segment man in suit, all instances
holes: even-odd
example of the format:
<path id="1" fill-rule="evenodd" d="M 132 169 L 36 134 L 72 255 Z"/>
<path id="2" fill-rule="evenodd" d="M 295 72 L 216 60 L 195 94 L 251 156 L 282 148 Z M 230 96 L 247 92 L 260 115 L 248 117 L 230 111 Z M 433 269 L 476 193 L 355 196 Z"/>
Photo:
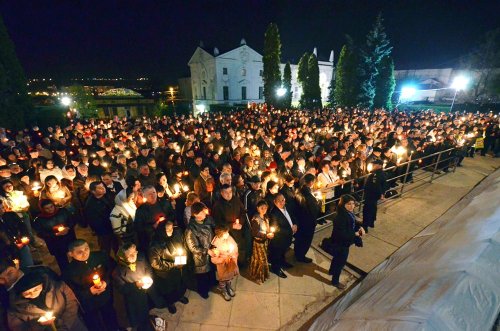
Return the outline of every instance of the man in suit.
<path id="1" fill-rule="evenodd" d="M 306 174 L 304 178 L 304 185 L 299 189 L 298 200 L 298 213 L 300 221 L 299 228 L 296 236 L 296 240 L 294 246 L 295 256 L 297 261 L 305 263 L 311 263 L 312 259 L 305 256 L 311 245 L 318 217 L 320 213 L 320 206 L 317 200 L 313 195 L 311 190 L 315 181 L 315 176 L 311 174 Z"/>
<path id="2" fill-rule="evenodd" d="M 289 268 L 294 266 L 285 261 L 285 254 L 292 242 L 293 235 L 297 232 L 297 227 L 295 219 L 286 209 L 286 198 L 279 192 L 274 199 L 274 204 L 276 208 L 273 208 L 270 214 L 270 227 L 275 227 L 275 237 L 270 241 L 269 248 L 269 259 L 271 263 L 271 271 L 282 278 L 287 278 L 287 277 L 282 268 Z"/>

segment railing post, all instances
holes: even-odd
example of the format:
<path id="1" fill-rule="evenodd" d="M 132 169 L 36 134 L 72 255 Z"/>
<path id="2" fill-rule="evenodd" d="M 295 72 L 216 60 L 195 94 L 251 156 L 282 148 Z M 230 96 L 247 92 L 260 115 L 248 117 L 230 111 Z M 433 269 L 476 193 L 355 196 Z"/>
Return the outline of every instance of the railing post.
<path id="1" fill-rule="evenodd" d="M 457 147 L 455 150 L 454 148 L 455 155 L 454 159 L 452 160 L 454 160 L 453 173 L 455 173 L 457 166 L 458 162 L 458 158 L 459 158 L 457 154 L 456 156 L 456 152 L 458 151 Z"/>
<path id="2" fill-rule="evenodd" d="M 408 161 L 408 164 L 406 168 L 406 172 L 404 178 L 403 176 L 403 181 L 400 193 L 400 196 L 402 196 L 409 172 L 412 160 L 411 161 L 412 155 L 410 155 L 410 157 Z"/>
<path id="3" fill-rule="evenodd" d="M 432 173 L 430 180 L 430 184 L 431 182 L 432 184 L 433 178 L 437 170 L 437 168 L 439 164 L 442 152 L 441 151 L 438 155 L 438 158 L 435 164 L 435 166 Z"/>

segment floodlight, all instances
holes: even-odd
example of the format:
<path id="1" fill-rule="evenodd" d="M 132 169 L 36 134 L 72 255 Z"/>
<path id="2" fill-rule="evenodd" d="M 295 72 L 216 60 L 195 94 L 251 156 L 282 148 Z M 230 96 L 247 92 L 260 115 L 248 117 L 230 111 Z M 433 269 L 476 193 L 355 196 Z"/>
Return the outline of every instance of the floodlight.
<path id="1" fill-rule="evenodd" d="M 415 87 L 409 86 L 404 86 L 403 88 L 402 86 L 400 97 L 401 100 L 408 100 L 415 95 L 416 91 L 417 91 Z"/>
<path id="2" fill-rule="evenodd" d="M 69 106 L 72 102 L 72 99 L 70 98 L 71 97 L 65 96 L 61 98 L 61 104 L 65 106 Z"/>
<path id="3" fill-rule="evenodd" d="M 452 83 L 451 88 L 452 88 L 458 91 L 459 90 L 464 90 L 466 87 L 469 81 L 469 79 L 463 76 L 459 76 L 455 77 Z"/>
<path id="4" fill-rule="evenodd" d="M 285 95 L 287 91 L 285 88 L 281 87 L 279 88 L 278 88 L 276 92 L 278 97 L 281 97 Z"/>

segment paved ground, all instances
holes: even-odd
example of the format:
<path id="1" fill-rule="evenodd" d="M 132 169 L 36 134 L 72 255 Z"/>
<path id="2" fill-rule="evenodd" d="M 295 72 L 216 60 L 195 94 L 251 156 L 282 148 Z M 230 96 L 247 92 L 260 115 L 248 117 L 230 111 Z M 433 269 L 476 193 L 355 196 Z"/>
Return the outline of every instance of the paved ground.
<path id="1" fill-rule="evenodd" d="M 295 267 L 286 272 L 289 277 L 282 280 L 274 275 L 264 285 L 258 285 L 247 279 L 244 272 L 236 281 L 236 297 L 230 302 L 225 302 L 217 293 L 211 293 L 207 302 L 193 292 L 187 294 L 191 302 L 187 305 L 177 304 L 178 312 L 173 316 L 165 310 L 156 310 L 152 311 L 168 320 L 168 330 L 290 330 L 305 329 L 313 316 L 326 308 L 341 293 L 329 285 L 330 278 L 327 274 L 330 258 L 317 248 L 317 244 L 325 237 L 330 235 L 331 228 L 329 224 L 315 234 L 314 247 L 307 253 L 315 262 L 309 265 L 296 263 L 290 258 Z M 380 206 L 376 228 L 370 231 L 364 241 L 364 248 L 352 248 L 348 262 L 367 273 L 406 242 L 435 220 L 458 201 L 486 176 L 500 166 L 500 160 L 489 157 L 477 157 L 473 159 L 465 159 L 463 168 L 457 168 L 456 172 L 448 174 L 405 194 L 403 198 L 396 199 Z M 355 273 L 344 272 L 341 281 L 352 285 L 359 276 Z M 88 239 L 88 233 L 78 232 Z M 46 254 L 44 260 L 50 261 Z"/>

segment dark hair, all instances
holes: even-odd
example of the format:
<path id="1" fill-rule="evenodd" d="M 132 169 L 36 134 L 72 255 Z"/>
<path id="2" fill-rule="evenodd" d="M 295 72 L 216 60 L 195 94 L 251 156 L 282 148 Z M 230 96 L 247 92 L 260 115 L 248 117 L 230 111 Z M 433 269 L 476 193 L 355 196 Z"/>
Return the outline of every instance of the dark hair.
<path id="1" fill-rule="evenodd" d="M 219 237 L 223 234 L 229 231 L 229 226 L 226 224 L 218 224 L 215 228 L 214 233 L 215 231 L 215 236 Z"/>
<path id="2" fill-rule="evenodd" d="M 0 273 L 3 273 L 7 268 L 16 266 L 11 256 L 2 256 L 2 257 L 0 260 Z"/>
<path id="3" fill-rule="evenodd" d="M 310 185 L 309 184 L 315 181 L 315 179 L 316 179 L 314 175 L 308 173 L 308 174 L 305 175 L 303 179 L 304 184 Z"/>
<path id="4" fill-rule="evenodd" d="M 201 202 L 195 202 L 191 207 L 191 211 L 192 215 L 196 215 L 207 208 L 205 204 Z"/>
<path id="5" fill-rule="evenodd" d="M 228 184 L 225 184 L 221 186 L 221 192 L 223 190 L 227 190 L 228 188 L 232 188 L 232 186 Z"/>
<path id="6" fill-rule="evenodd" d="M 137 181 L 137 177 L 133 176 L 134 175 L 130 175 L 126 177 L 125 182 L 127 186 L 133 186 L 131 187 L 135 186 L 135 182 Z"/>
<path id="7" fill-rule="evenodd" d="M 45 184 L 49 183 L 47 182 L 54 179 L 55 180 L 59 183 L 59 181 L 54 175 L 51 175 L 47 176 L 44 180 L 44 184 Z"/>
<path id="8" fill-rule="evenodd" d="M 54 205 L 54 202 L 52 200 L 48 199 L 41 199 L 39 203 L 41 208 L 45 207 L 46 206 L 51 204 Z"/>
<path id="9" fill-rule="evenodd" d="M 258 208 L 262 206 L 266 206 L 269 207 L 268 202 L 267 204 L 266 200 L 262 199 L 263 200 L 259 200 L 256 205 L 256 208 Z"/>
<path id="10" fill-rule="evenodd" d="M 119 250 L 123 252 L 127 251 L 128 250 L 134 246 L 136 247 L 135 243 L 134 243 L 130 241 L 128 241 L 124 242 L 120 247 Z"/>
<path id="11" fill-rule="evenodd" d="M 88 244 L 88 242 L 83 239 L 76 239 L 68 245 L 68 252 L 72 252 L 76 247 L 79 247 L 85 244 Z"/>
<path id="12" fill-rule="evenodd" d="M 93 192 L 94 190 L 95 192 L 96 187 L 101 184 L 103 184 L 104 185 L 102 181 L 95 181 L 91 183 L 90 182 L 89 189 L 89 190 Z"/>
<path id="13" fill-rule="evenodd" d="M 339 201 L 339 208 L 345 208 L 345 204 L 346 204 L 352 201 L 356 201 L 356 200 L 352 195 L 348 194 L 343 194 L 345 195 L 342 195 Z"/>
<path id="14" fill-rule="evenodd" d="M 165 192 L 165 188 L 160 184 L 157 184 L 153 187 L 155 187 L 156 191 L 162 193 L 160 192 Z"/>

